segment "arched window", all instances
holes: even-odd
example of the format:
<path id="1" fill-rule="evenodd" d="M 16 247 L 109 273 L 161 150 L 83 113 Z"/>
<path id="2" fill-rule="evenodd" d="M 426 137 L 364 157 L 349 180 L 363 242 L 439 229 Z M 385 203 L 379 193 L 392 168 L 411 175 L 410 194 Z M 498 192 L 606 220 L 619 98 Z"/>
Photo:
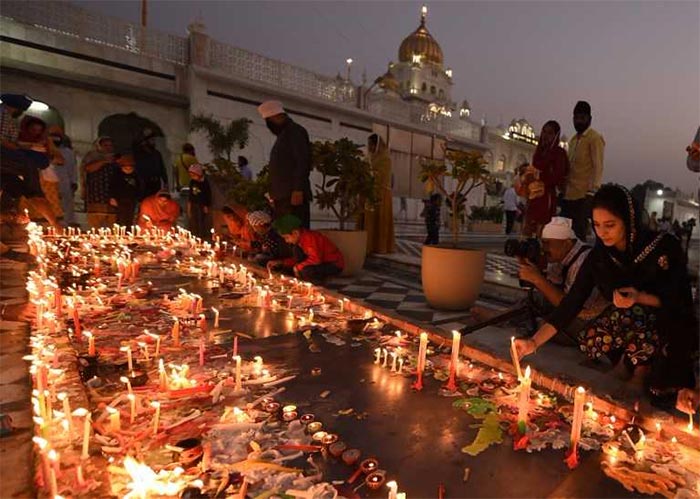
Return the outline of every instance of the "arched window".
<path id="1" fill-rule="evenodd" d="M 505 155 L 501 155 L 497 161 L 494 170 L 496 172 L 501 172 L 505 170 L 506 161 L 507 159 Z"/>
<path id="2" fill-rule="evenodd" d="M 425 82 L 423 82 L 421 88 L 422 92 L 425 93 L 427 89 L 427 86 Z"/>
<path id="3" fill-rule="evenodd" d="M 436 91 L 436 87 L 434 85 L 430 87 L 430 93 L 434 95 L 435 95 Z"/>
<path id="4" fill-rule="evenodd" d="M 443 99 L 444 97 L 444 90 L 442 89 L 440 89 L 438 95 L 440 99 Z"/>

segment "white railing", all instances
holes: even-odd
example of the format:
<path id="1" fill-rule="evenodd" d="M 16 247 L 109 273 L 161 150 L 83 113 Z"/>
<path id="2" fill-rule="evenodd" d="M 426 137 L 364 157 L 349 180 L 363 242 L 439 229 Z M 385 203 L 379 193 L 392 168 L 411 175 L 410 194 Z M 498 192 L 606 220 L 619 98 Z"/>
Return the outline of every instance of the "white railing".
<path id="1" fill-rule="evenodd" d="M 187 64 L 187 38 L 160 32 L 150 29 L 143 29 L 138 25 L 117 18 L 106 16 L 90 10 L 81 8 L 68 2 L 50 0 L 44 1 L 22 0 L 3 0 L 0 6 L 0 15 L 18 22 L 66 36 L 73 37 L 87 42 L 119 49 L 179 64 Z"/>
<path id="2" fill-rule="evenodd" d="M 334 102 L 350 104 L 354 103 L 356 98 L 356 90 L 352 84 L 341 78 L 330 78 L 299 67 L 288 64 L 242 49 L 213 40 L 211 40 L 210 49 L 210 63 L 212 68 L 220 70 L 226 73 L 241 76 L 250 80 L 261 82 L 292 91 Z"/>

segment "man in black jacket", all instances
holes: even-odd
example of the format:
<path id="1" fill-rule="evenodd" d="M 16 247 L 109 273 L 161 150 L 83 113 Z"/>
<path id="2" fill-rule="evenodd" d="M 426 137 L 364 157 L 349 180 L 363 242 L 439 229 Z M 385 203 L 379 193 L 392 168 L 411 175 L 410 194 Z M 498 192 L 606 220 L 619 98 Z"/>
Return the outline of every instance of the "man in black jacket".
<path id="1" fill-rule="evenodd" d="M 310 202 L 312 198 L 309 179 L 311 167 L 311 147 L 306 129 L 292 120 L 286 113 L 280 101 L 265 101 L 258 108 L 258 112 L 265 121 L 268 128 L 277 138 L 272 148 L 269 161 L 270 193 L 273 203 L 275 220 L 286 214 L 292 214 L 296 216 L 302 221 L 303 227 L 309 228 L 310 220 Z"/>

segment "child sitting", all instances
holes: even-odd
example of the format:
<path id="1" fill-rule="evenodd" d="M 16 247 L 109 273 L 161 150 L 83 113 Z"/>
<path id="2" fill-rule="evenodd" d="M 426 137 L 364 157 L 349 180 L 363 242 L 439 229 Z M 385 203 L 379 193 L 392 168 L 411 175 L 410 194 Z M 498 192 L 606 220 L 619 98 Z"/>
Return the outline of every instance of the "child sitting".
<path id="1" fill-rule="evenodd" d="M 266 265 L 268 261 L 273 260 L 285 259 L 291 256 L 290 248 L 278 233 L 272 228 L 271 221 L 271 217 L 266 211 L 255 211 L 247 214 L 247 222 L 254 232 L 255 236 L 255 240 L 253 243 L 253 251 L 257 253 L 251 257 L 260 265 Z"/>
<path id="2" fill-rule="evenodd" d="M 333 243 L 325 236 L 319 232 L 303 228 L 301 220 L 294 215 L 288 214 L 276 220 L 272 226 L 282 237 L 286 243 L 293 246 L 294 256 L 283 260 L 270 260 L 267 265 L 268 269 L 275 269 L 281 267 L 287 267 L 292 269 L 294 275 L 306 281 L 315 282 L 323 281 L 328 277 L 340 274 L 344 268 L 344 262 L 343 255 Z"/>

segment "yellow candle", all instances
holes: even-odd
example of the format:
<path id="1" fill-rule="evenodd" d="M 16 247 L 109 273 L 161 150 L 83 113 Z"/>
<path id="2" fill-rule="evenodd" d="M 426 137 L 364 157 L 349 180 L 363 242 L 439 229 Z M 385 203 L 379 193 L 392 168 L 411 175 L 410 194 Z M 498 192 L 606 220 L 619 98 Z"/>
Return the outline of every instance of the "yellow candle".
<path id="1" fill-rule="evenodd" d="M 96 352 L 95 347 L 95 338 L 93 334 L 89 331 L 84 331 L 84 335 L 88 337 L 89 344 L 88 351 L 88 355 L 91 356 L 95 356 Z"/>
<path id="2" fill-rule="evenodd" d="M 128 393 L 133 393 L 132 391 L 132 387 L 130 381 L 127 377 L 123 376 L 119 378 L 121 382 L 126 384 L 127 386 Z"/>
<path id="3" fill-rule="evenodd" d="M 425 332 L 421 332 L 420 337 L 419 350 L 417 364 L 417 371 L 421 373 L 425 370 L 426 360 L 427 354 L 428 334 Z"/>
<path id="4" fill-rule="evenodd" d="M 219 312 L 217 308 L 212 307 L 212 311 L 214 312 L 215 316 L 214 324 L 214 328 L 218 328 L 219 326 Z"/>
<path id="5" fill-rule="evenodd" d="M 89 446 L 91 426 L 91 418 L 90 413 L 86 411 L 86 414 L 84 420 L 84 426 L 83 439 L 82 452 L 81 459 L 88 459 L 89 455 Z"/>
<path id="6" fill-rule="evenodd" d="M 155 436 L 158 432 L 159 425 L 160 411 L 160 402 L 156 401 L 152 401 L 151 406 L 155 408 L 155 413 L 154 422 L 153 433 Z"/>
<path id="7" fill-rule="evenodd" d="M 109 427 L 111 432 L 116 432 L 121 430 L 120 411 L 113 407 L 108 406 L 106 409 L 109 416 Z"/>
<path id="8" fill-rule="evenodd" d="M 520 425 L 525 425 L 521 428 L 521 432 L 525 432 L 528 419 L 529 404 L 530 400 L 531 378 L 531 371 L 529 366 L 526 366 L 525 375 L 520 380 L 520 395 L 519 400 L 518 423 Z"/>

